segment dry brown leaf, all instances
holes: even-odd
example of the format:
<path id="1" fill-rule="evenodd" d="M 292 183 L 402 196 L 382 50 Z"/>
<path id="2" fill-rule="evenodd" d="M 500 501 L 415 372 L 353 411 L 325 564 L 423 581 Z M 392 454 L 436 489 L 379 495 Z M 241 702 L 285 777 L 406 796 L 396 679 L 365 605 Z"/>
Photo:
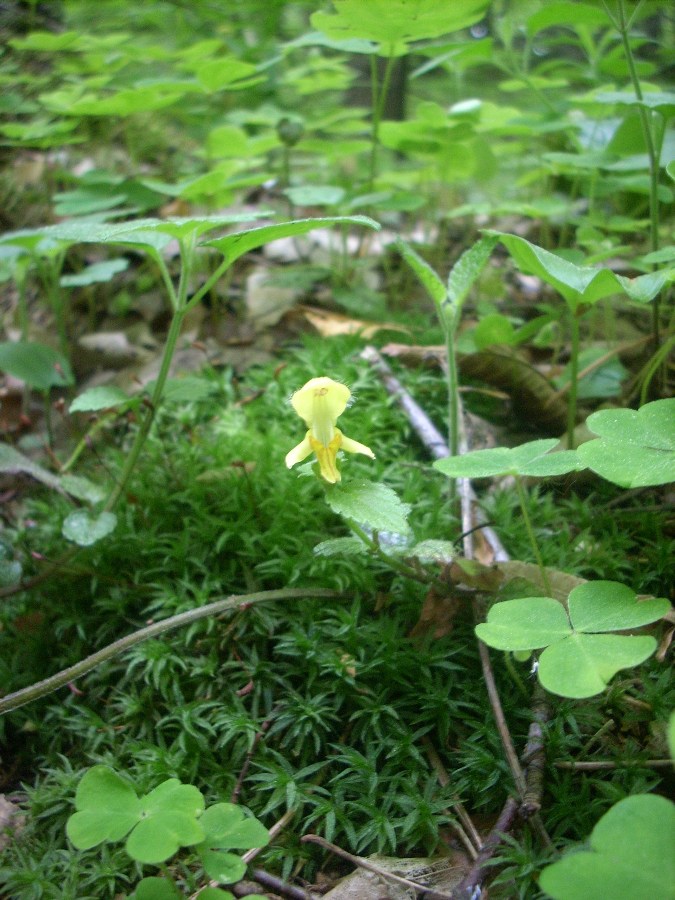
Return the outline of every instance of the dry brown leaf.
<path id="1" fill-rule="evenodd" d="M 334 337 L 344 335 L 359 335 L 369 340 L 373 335 L 382 330 L 392 330 L 404 333 L 410 333 L 406 327 L 390 322 L 376 323 L 357 319 L 315 307 L 303 306 L 298 308 L 306 320 L 324 337 Z"/>

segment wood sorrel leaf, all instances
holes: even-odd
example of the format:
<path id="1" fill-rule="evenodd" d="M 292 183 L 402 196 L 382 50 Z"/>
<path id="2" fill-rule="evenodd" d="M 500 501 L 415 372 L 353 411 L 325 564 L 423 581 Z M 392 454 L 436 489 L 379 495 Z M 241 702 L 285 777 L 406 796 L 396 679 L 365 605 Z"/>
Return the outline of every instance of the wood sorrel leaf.
<path id="1" fill-rule="evenodd" d="M 665 797 L 645 794 L 627 797 L 617 803 L 597 822 L 590 837 L 590 851 L 570 852 L 560 860 L 546 867 L 541 873 L 540 886 L 553 900 L 594 900 L 600 896 L 617 900 L 673 900 L 675 896 L 675 859 L 672 852 L 672 840 L 675 833 L 675 805 Z"/>
<path id="2" fill-rule="evenodd" d="M 579 463 L 576 451 L 561 451 L 554 453 L 549 453 L 559 442 L 555 439 L 541 439 L 524 444 L 514 448 L 497 448 L 475 451 L 456 457 L 447 457 L 434 462 L 434 467 L 449 477 L 458 478 L 480 478 L 507 475 L 535 477 L 547 477 L 564 474 L 579 468 Z"/>
<path id="3" fill-rule="evenodd" d="M 89 849 L 104 841 L 116 841 L 122 839 L 137 822 L 141 813 L 141 804 L 132 786 L 107 766 L 97 765 L 87 771 L 79 783 L 75 797 L 76 812 L 67 820 L 66 831 L 69 838 L 77 849 Z"/>
<path id="4" fill-rule="evenodd" d="M 626 630 L 640 627 L 658 620 L 664 616 L 670 608 L 669 600 L 655 598 L 639 600 L 634 591 L 622 584 L 610 581 L 591 581 L 574 588 L 569 594 L 568 603 L 569 613 L 573 628 L 579 632 L 601 632 Z"/>
<path id="5" fill-rule="evenodd" d="M 495 604 L 489 611 L 486 622 L 475 627 L 476 634 L 485 643 L 499 650 L 531 650 L 545 647 L 570 635 L 572 631 L 565 609 L 558 601 L 548 597 L 528 597 Z"/>
<path id="6" fill-rule="evenodd" d="M 176 779 L 168 779 L 140 800 L 141 812 L 140 820 L 127 839 L 126 850 L 132 858 L 144 863 L 160 863 L 172 856 L 180 846 L 188 846 L 200 843 L 204 838 L 204 830 L 197 820 L 204 810 L 204 797 L 195 786 L 183 784 Z"/>
<path id="7" fill-rule="evenodd" d="M 269 832 L 256 818 L 246 815 L 240 806 L 230 803 L 218 803 L 208 808 L 200 820 L 205 833 L 205 843 L 212 847 L 243 850 L 266 846 L 269 842 Z"/>
<path id="8" fill-rule="evenodd" d="M 117 517 L 114 513 L 105 511 L 95 516 L 82 509 L 78 509 L 68 515 L 62 524 L 62 533 L 65 538 L 72 541 L 80 546 L 89 546 L 103 539 L 115 529 L 117 522 Z"/>
<path id="9" fill-rule="evenodd" d="M 608 409 L 595 412 L 587 420 L 587 425 L 599 438 L 582 444 L 577 451 L 582 463 L 606 479 L 623 487 L 641 487 L 668 483 L 675 480 L 675 399 L 668 398 L 647 403 L 637 411 L 630 409 Z"/>

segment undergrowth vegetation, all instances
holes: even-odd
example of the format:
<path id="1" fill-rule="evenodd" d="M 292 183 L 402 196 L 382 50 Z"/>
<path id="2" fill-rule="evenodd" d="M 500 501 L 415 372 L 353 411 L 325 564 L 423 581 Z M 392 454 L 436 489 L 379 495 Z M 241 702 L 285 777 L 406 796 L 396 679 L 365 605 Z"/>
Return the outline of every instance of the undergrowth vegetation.
<path id="1" fill-rule="evenodd" d="M 394 0 L 217 4 L 7 3 L 7 47 L 0 56 L 3 228 L 0 238 L 2 399 L 0 581 L 1 896 L 8 898 L 230 899 L 254 856 L 258 889 L 315 897 L 348 868 L 325 851 L 369 858 L 386 881 L 384 857 L 443 858 L 460 874 L 434 896 L 470 898 L 489 880 L 491 896 L 575 900 L 671 897 L 672 881 L 661 843 L 671 824 L 675 692 L 667 665 L 672 626 L 672 482 L 675 478 L 671 213 L 674 99 L 663 72 L 672 19 L 661 4 Z M 647 848 L 637 874 L 630 847 Z"/>

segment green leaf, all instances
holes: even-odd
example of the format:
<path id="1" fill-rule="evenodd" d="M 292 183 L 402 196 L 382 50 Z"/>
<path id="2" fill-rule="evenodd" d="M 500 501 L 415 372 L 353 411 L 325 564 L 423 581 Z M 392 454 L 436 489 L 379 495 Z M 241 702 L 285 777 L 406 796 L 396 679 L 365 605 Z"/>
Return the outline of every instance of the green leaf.
<path id="1" fill-rule="evenodd" d="M 338 557 L 359 555 L 368 552 L 365 544 L 358 538 L 353 536 L 330 539 L 319 543 L 313 549 L 313 553 L 317 556 L 323 556 L 327 557 L 338 556 Z"/>
<path id="2" fill-rule="evenodd" d="M 579 400 L 595 398 L 607 398 L 620 395 L 622 383 L 628 376 L 628 371 L 617 358 L 612 358 L 597 366 L 590 372 L 579 379 L 577 389 L 577 396 Z M 599 347 L 590 347 L 580 353 L 578 357 L 578 368 L 580 372 L 606 355 L 606 349 Z M 561 388 L 569 384 L 572 365 L 568 364 L 560 376 L 554 380 L 555 387 Z"/>
<path id="3" fill-rule="evenodd" d="M 619 801 L 598 821 L 590 836 L 590 850 L 579 852 L 571 851 L 560 860 L 546 867 L 541 873 L 540 886 L 552 900 L 597 900 L 600 896 L 617 900 L 673 900 L 675 896 L 675 857 L 672 852 L 675 829 L 675 804 L 660 795 L 635 795 Z"/>
<path id="4" fill-rule="evenodd" d="M 197 820 L 204 810 L 204 797 L 195 786 L 183 784 L 176 779 L 168 779 L 141 799 L 141 819 L 129 836 L 126 843 L 126 851 L 134 859 L 143 863 L 154 864 L 163 862 L 170 857 L 182 846 L 189 846 L 200 843 L 204 838 L 204 830 Z"/>
<path id="5" fill-rule="evenodd" d="M 496 236 L 507 248 L 518 268 L 524 272 L 538 276 L 562 295 L 572 310 L 583 304 L 593 304 L 604 297 L 619 293 L 625 293 L 635 302 L 646 303 L 651 301 L 673 277 L 673 271 L 651 273 L 632 279 L 617 275 L 608 269 L 579 266 L 517 236 L 494 231 L 486 231 L 485 234 Z"/>
<path id="6" fill-rule="evenodd" d="M 508 475 L 534 477 L 547 477 L 564 474 L 579 468 L 579 463 L 576 451 L 561 451 L 554 453 L 549 453 L 559 442 L 555 439 L 541 439 L 524 444 L 514 448 L 495 448 L 475 451 L 456 457 L 447 457 L 434 462 L 434 467 L 449 477 L 458 478 L 481 478 Z"/>
<path id="7" fill-rule="evenodd" d="M 671 117 L 675 112 L 675 93 L 662 91 L 645 92 L 640 100 L 632 91 L 603 91 L 591 96 L 593 100 L 604 105 L 614 104 L 621 105 L 638 106 L 650 110 L 655 110 L 659 112 L 665 117 Z"/>
<path id="8" fill-rule="evenodd" d="M 62 489 L 71 496 L 88 503 L 93 504 L 98 503 L 104 500 L 107 492 L 101 486 L 94 483 L 85 477 L 66 474 L 59 477 L 60 484 Z"/>
<path id="9" fill-rule="evenodd" d="M 269 832 L 256 818 L 246 815 L 240 806 L 230 803 L 218 803 L 208 808 L 204 813 L 201 820 L 205 833 L 205 842 L 211 847 L 243 850 L 262 847 L 269 843 Z"/>
<path id="10" fill-rule="evenodd" d="M 577 451 L 582 464 L 590 468 L 604 478 L 623 487 L 640 487 L 665 484 L 675 480 L 675 399 L 669 398 L 646 404 L 637 411 L 629 409 L 613 409 L 596 411 L 587 420 L 587 427 L 600 438 L 582 444 Z"/>
<path id="11" fill-rule="evenodd" d="M 345 190 L 337 186 L 327 186 L 304 185 L 296 187 L 288 188 L 283 192 L 295 206 L 326 206 L 335 205 L 341 202 L 345 196 Z"/>
<path id="12" fill-rule="evenodd" d="M 153 877 L 148 877 L 139 882 L 129 900 L 176 900 L 177 895 L 175 883 L 165 878 Z"/>
<path id="13" fill-rule="evenodd" d="M 570 619 L 575 630 L 581 632 L 596 632 L 619 631 L 637 628 L 651 623 L 663 617 L 671 608 L 669 601 L 665 599 L 653 599 L 638 600 L 637 595 L 628 587 L 622 584 L 610 581 L 591 581 L 574 588 L 569 594 L 568 605 Z"/>
<path id="14" fill-rule="evenodd" d="M 403 503 L 395 492 L 384 484 L 360 480 L 328 486 L 326 490 L 326 499 L 330 507 L 335 513 L 355 522 L 360 525 L 364 525 L 376 531 L 392 532 L 406 534 L 409 530 L 407 518 L 411 508 L 409 504 Z"/>
<path id="15" fill-rule="evenodd" d="M 548 597 L 531 597 L 496 603 L 489 611 L 486 623 L 478 625 L 475 630 L 479 638 L 490 646 L 502 650 L 532 650 L 547 646 L 570 635 L 572 631 L 566 612 L 560 602 Z"/>
<path id="16" fill-rule="evenodd" d="M 136 823 L 141 813 L 141 806 L 133 787 L 110 768 L 102 765 L 97 765 L 87 771 L 79 783 L 75 797 L 75 805 L 77 812 L 69 817 L 66 827 L 67 836 L 76 848 L 82 850 L 91 848 L 105 841 L 116 841 L 122 839 Z"/>
<path id="17" fill-rule="evenodd" d="M 420 562 L 445 564 L 451 561 L 458 553 L 456 545 L 449 541 L 436 539 L 427 539 L 418 543 L 409 550 L 406 550 L 406 556 L 417 558 Z"/>
<path id="18" fill-rule="evenodd" d="M 69 409 L 69 413 L 98 411 L 102 409 L 107 409 L 134 402 L 138 402 L 133 398 L 129 397 L 123 390 L 113 385 L 108 385 L 88 389 L 76 398 L 71 404 Z"/>
<path id="19" fill-rule="evenodd" d="M 675 764 L 675 710 L 670 715 L 667 727 L 667 740 L 670 756 Z"/>
<path id="20" fill-rule="evenodd" d="M 580 699 L 590 697 L 602 692 L 613 677 L 619 670 L 639 665 L 653 653 L 657 645 L 655 638 L 648 636 L 627 636 L 623 635 L 574 633 L 564 640 L 547 647 L 540 656 L 538 672 L 539 680 L 545 689 L 561 696 Z"/>
<path id="21" fill-rule="evenodd" d="M 198 896 L 203 900 L 235 900 L 234 896 L 230 891 L 226 891 L 213 887 L 207 887 L 200 891 Z M 266 900 L 266 898 L 261 895 L 246 895 L 248 900 Z"/>
<path id="22" fill-rule="evenodd" d="M 447 4 L 439 4 L 437 0 L 370 0 L 366 3 L 361 0 L 333 0 L 336 13 L 315 12 L 310 19 L 312 26 L 334 40 L 364 39 L 378 43 L 381 52 L 387 55 L 402 55 L 410 42 L 436 37 L 468 27 L 481 19 L 488 5 L 488 0 L 462 0 Z"/>
<path id="23" fill-rule="evenodd" d="M 0 343 L 0 369 L 21 380 L 33 389 L 45 392 L 54 387 L 68 386 L 74 383 L 74 378 L 68 361 L 62 354 L 48 346 L 32 342 L 17 341 Z"/>
<path id="24" fill-rule="evenodd" d="M 11 474 L 13 475 L 23 473 L 53 489 L 60 491 L 62 490 L 60 478 L 37 464 L 14 448 L 7 444 L 0 443 L 0 473 Z"/>
<path id="25" fill-rule="evenodd" d="M 415 273 L 434 303 L 440 316 L 442 303 L 446 297 L 446 288 L 443 282 L 430 265 L 406 242 L 399 237 L 396 242 L 396 247 Z"/>
<path id="26" fill-rule="evenodd" d="M 80 509 L 69 514 L 64 521 L 62 527 L 62 533 L 65 538 L 72 541 L 80 546 L 89 546 L 103 539 L 115 529 L 117 522 L 117 517 L 114 513 L 105 511 L 93 517 L 85 510 Z"/>
<path id="27" fill-rule="evenodd" d="M 232 853 L 219 849 L 200 848 L 199 853 L 204 869 L 209 878 L 222 883 L 229 884 L 235 883 L 243 878 L 246 871 L 246 865 L 240 857 Z"/>
<path id="28" fill-rule="evenodd" d="M 43 228 L 40 233 L 46 237 L 73 243 L 142 243 L 150 235 L 159 235 L 160 246 L 167 243 L 172 239 L 183 240 L 191 236 L 199 237 L 212 230 L 234 224 L 248 222 L 269 214 L 268 211 L 262 210 L 257 212 L 223 215 L 179 218 L 169 219 L 147 218 L 118 223 L 97 223 L 77 221 L 67 221 Z"/>
<path id="29" fill-rule="evenodd" d="M 205 242 L 205 246 L 212 246 L 219 250 L 226 258 L 230 264 L 249 251 L 281 238 L 297 236 L 308 233 L 315 229 L 330 227 L 337 225 L 359 225 L 379 230 L 380 226 L 373 219 L 363 216 L 318 218 L 295 220 L 284 223 L 264 226 L 233 234 L 214 240 Z"/>
<path id="30" fill-rule="evenodd" d="M 77 274 L 72 275 L 62 276 L 60 280 L 60 284 L 65 287 L 87 286 L 96 283 L 105 283 L 110 281 L 118 273 L 124 271 L 128 268 L 129 262 L 126 258 L 115 258 L 90 265 Z"/>
<path id="31" fill-rule="evenodd" d="M 447 296 L 443 303 L 443 307 L 452 310 L 454 317 L 460 311 L 472 286 L 482 271 L 494 248 L 498 239 L 495 235 L 487 233 L 467 250 L 463 252 L 452 268 L 448 277 Z"/>

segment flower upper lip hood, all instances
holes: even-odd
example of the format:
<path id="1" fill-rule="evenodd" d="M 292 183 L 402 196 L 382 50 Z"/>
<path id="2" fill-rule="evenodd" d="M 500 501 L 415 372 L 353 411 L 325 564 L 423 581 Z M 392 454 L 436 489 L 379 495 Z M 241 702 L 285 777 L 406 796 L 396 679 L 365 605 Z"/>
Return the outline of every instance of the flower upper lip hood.
<path id="1" fill-rule="evenodd" d="M 291 399 L 292 406 L 308 427 L 305 438 L 287 454 L 285 461 L 288 468 L 302 461 L 313 452 L 317 455 L 321 476 L 329 483 L 339 482 L 341 478 L 336 462 L 338 450 L 364 454 L 374 459 L 374 453 L 366 446 L 345 436 L 336 426 L 337 419 L 346 409 L 351 393 L 345 385 L 325 376 L 310 379 L 300 390 L 294 393 Z"/>

